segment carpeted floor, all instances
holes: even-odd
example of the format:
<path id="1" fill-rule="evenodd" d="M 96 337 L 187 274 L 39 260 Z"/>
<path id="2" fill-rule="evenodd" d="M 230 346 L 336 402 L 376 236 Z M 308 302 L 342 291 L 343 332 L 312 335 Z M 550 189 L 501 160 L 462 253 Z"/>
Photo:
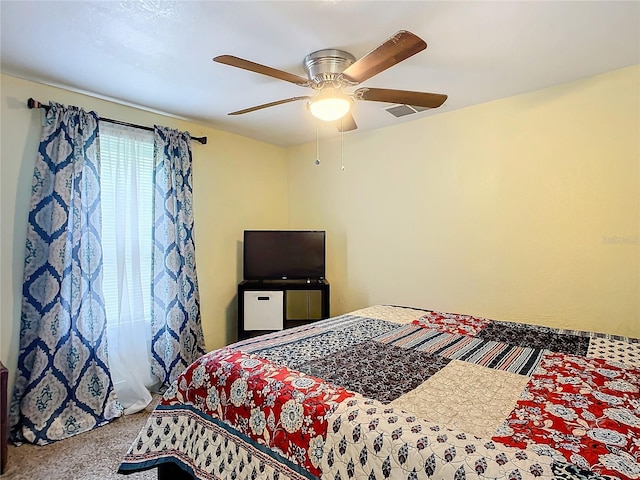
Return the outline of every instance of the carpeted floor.
<path id="1" fill-rule="evenodd" d="M 156 479 L 156 469 L 132 474 L 125 476 L 116 473 L 121 460 L 132 443 L 159 399 L 157 395 L 146 410 L 132 415 L 123 416 L 109 424 L 86 433 L 45 446 L 38 446 L 27 444 L 17 447 L 9 445 L 7 469 L 0 479 L 5 480 L 146 480 Z"/>

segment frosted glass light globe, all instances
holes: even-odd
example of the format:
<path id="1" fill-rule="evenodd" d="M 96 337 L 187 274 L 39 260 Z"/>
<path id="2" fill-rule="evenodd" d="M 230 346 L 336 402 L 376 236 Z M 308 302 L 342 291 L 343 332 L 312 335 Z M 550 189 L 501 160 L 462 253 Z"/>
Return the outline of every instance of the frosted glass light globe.
<path id="1" fill-rule="evenodd" d="M 346 115 L 350 110 L 352 103 L 351 98 L 338 91 L 328 90 L 320 92 L 316 97 L 308 101 L 307 106 L 312 115 L 321 120 L 326 121 L 334 121 L 339 119 Z"/>

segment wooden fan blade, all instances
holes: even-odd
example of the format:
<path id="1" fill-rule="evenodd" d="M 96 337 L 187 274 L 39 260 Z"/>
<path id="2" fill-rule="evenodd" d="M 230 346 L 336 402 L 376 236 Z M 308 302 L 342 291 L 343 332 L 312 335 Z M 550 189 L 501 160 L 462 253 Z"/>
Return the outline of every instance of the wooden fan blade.
<path id="1" fill-rule="evenodd" d="M 360 83 L 402 61 L 427 48 L 427 44 L 420 38 L 409 31 L 401 30 L 378 47 L 355 62 L 342 72 L 344 77 L 356 83 Z"/>
<path id="2" fill-rule="evenodd" d="M 357 125 L 351 113 L 349 112 L 341 119 L 336 121 L 336 125 L 339 132 L 345 131 L 343 132 L 351 131 L 357 129 Z"/>
<path id="3" fill-rule="evenodd" d="M 306 100 L 312 97 L 308 96 L 299 96 L 277 101 L 264 104 L 237 111 L 229 113 L 227 115 L 239 115 L 270 107 L 288 103 L 301 100 Z"/>
<path id="4" fill-rule="evenodd" d="M 296 84 L 302 86 L 308 86 L 309 83 L 308 79 L 280 70 L 243 59 L 229 55 L 223 55 L 213 58 L 213 61 L 243 69 L 264 75 Z"/>
<path id="5" fill-rule="evenodd" d="M 354 92 L 354 97 L 359 100 L 375 101 L 382 102 L 393 103 L 430 108 L 438 108 L 445 102 L 448 96 L 444 94 L 439 94 L 389 89 L 369 88 L 364 87 L 359 89 Z"/>

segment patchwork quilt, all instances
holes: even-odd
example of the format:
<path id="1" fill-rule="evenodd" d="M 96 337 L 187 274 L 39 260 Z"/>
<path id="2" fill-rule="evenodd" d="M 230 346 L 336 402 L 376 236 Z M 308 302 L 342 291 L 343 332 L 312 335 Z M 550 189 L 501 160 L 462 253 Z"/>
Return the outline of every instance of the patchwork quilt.
<path id="1" fill-rule="evenodd" d="M 640 340 L 590 332 L 573 331 L 395 306 L 376 306 L 293 329 L 246 340 L 206 354 L 186 369 L 168 390 L 131 447 L 119 468 L 122 474 L 173 462 L 198 479 L 342 480 L 501 479 L 507 480 L 534 479 L 640 479 Z"/>

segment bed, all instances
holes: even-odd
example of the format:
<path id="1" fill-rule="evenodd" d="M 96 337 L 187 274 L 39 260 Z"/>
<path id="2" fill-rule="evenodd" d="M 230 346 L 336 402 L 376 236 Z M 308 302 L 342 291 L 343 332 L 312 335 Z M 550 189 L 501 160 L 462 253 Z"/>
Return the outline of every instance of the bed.
<path id="1" fill-rule="evenodd" d="M 159 478 L 307 480 L 442 479 L 640 479 L 640 340 L 591 332 L 567 330 L 382 304 L 300 327 L 245 340 L 207 354 L 189 366 L 169 388 L 123 459 L 118 472 L 124 474 L 158 467 Z"/>

